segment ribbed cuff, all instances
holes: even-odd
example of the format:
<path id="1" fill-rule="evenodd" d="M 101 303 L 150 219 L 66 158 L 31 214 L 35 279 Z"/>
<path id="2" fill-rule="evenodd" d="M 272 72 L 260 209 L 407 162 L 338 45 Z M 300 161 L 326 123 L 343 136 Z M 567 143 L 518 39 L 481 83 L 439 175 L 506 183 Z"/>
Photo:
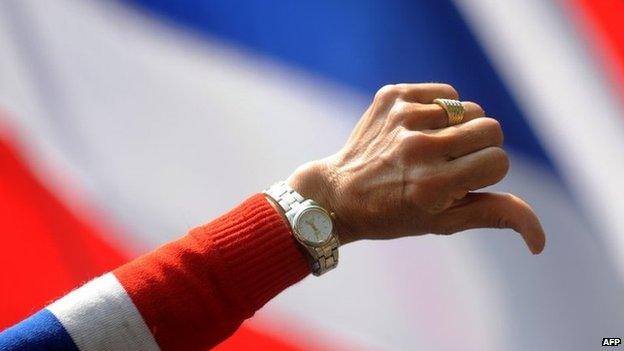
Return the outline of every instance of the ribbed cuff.
<path id="1" fill-rule="evenodd" d="M 230 335 L 239 325 L 278 293 L 305 277 L 310 271 L 306 258 L 300 250 L 285 221 L 261 193 L 253 196 L 231 211 L 211 222 L 193 229 L 188 235 L 161 247 L 116 269 L 114 274 L 127 292 L 162 350 L 182 350 L 203 349 L 214 345 Z"/>
<path id="2" fill-rule="evenodd" d="M 244 309 L 253 313 L 271 299 L 282 291 L 302 279 L 310 273 L 309 263 L 293 237 L 290 227 L 280 213 L 269 203 L 264 194 L 256 194 L 225 215 L 214 221 L 205 227 L 201 227 L 193 231 L 193 235 L 209 235 L 213 247 L 220 257 L 220 261 L 243 297 L 243 301 L 247 304 Z M 202 233 L 202 228 L 207 229 L 207 233 Z"/>

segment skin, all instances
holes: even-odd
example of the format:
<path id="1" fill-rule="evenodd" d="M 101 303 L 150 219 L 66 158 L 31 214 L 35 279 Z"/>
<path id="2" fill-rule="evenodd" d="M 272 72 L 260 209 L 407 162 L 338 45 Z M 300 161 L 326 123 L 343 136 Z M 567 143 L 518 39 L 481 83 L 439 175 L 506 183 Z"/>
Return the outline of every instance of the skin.
<path id="1" fill-rule="evenodd" d="M 427 234 L 448 235 L 474 228 L 511 228 L 520 234 L 533 254 L 541 253 L 545 244 L 545 235 L 538 218 L 530 206 L 518 197 L 507 193 L 477 192 L 482 188 L 499 182 L 509 170 L 508 157 L 502 148 L 503 134 L 500 124 L 494 119 L 487 117 L 480 106 L 471 102 L 463 102 L 466 111 L 462 123 L 449 127 L 447 113 L 438 105 L 431 102 L 436 98 L 460 99 L 458 93 L 452 86 L 444 84 L 398 84 L 385 86 L 377 92 L 370 106 L 364 113 L 343 148 L 334 155 L 302 165 L 287 179 L 287 183 L 304 196 L 313 199 L 335 214 L 335 231 L 342 244 L 364 239 L 388 239 Z"/>

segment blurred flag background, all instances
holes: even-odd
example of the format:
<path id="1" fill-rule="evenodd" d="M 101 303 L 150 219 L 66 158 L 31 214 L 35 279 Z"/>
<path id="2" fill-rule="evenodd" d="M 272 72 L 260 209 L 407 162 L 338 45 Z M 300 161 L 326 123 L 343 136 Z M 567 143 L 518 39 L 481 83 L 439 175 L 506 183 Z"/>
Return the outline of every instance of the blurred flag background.
<path id="1" fill-rule="evenodd" d="M 321 279 L 309 278 L 275 298 L 218 350 L 308 350 L 312 349 L 403 350 L 597 350 L 603 337 L 621 337 L 624 330 L 624 7 L 622 0 L 459 0 L 429 1 L 399 0 L 286 2 L 282 1 L 118 0 L 2 0 L 0 8 L 0 329 L 11 325 L 80 284 L 207 221 L 276 180 L 286 177 L 299 164 L 338 151 L 375 91 L 384 84 L 400 82 L 451 82 L 464 99 L 475 101 L 502 123 L 513 166 L 508 177 L 494 189 L 514 192 L 528 200 L 540 214 L 549 238 L 544 254 L 532 258 L 517 235 L 507 231 L 483 230 L 451 238 L 423 237 L 384 242 L 359 242 L 341 250 L 341 267 Z"/>

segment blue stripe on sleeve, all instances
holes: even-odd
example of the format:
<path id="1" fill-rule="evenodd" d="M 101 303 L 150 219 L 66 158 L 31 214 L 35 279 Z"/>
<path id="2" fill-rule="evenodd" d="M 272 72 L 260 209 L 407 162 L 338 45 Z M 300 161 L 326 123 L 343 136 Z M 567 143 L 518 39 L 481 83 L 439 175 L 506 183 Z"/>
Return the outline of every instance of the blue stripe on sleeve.
<path id="1" fill-rule="evenodd" d="M 45 308 L 14 326 L 7 329 L 0 333 L 0 351 L 29 350 L 27 351 L 52 350 L 67 350 L 78 351 L 78 349 L 69 335 L 62 325 L 52 313 L 46 309 Z"/>

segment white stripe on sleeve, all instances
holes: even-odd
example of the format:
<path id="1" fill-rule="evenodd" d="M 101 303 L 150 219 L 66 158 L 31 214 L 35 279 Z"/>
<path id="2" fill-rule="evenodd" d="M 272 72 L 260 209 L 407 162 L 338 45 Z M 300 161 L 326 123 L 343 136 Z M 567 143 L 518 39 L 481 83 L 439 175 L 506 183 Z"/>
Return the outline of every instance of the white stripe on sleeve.
<path id="1" fill-rule="evenodd" d="M 83 286 L 73 291 L 46 308 L 57 317 L 81 351 L 104 350 L 160 350 L 138 310 L 121 284 L 112 273 L 108 273 L 89 282 Z"/>

